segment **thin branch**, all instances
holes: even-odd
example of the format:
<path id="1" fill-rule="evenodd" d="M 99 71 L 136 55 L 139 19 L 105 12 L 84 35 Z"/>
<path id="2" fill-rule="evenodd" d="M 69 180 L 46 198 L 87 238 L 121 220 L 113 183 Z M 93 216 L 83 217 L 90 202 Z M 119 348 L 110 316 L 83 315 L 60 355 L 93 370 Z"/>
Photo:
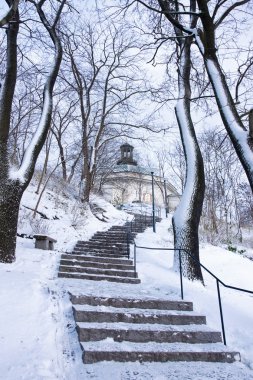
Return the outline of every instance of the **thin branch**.
<path id="1" fill-rule="evenodd" d="M 236 8 L 249 2 L 251 0 L 242 0 L 240 1 L 239 1 L 233 4 L 228 8 L 226 10 L 215 23 L 215 28 L 217 28 L 231 12 L 233 10 Z"/>

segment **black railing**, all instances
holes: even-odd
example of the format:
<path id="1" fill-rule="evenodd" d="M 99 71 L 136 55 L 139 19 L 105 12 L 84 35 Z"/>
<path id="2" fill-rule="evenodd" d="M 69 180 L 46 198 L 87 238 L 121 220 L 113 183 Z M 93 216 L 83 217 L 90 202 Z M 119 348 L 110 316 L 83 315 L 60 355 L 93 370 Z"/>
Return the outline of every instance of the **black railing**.
<path id="1" fill-rule="evenodd" d="M 224 321 L 223 314 L 222 303 L 220 291 L 220 284 L 227 288 L 234 290 L 240 291 L 246 293 L 253 294 L 253 291 L 233 286 L 228 285 L 223 282 L 190 253 L 186 250 L 185 249 L 165 248 L 145 247 L 141 246 L 137 246 L 135 242 L 134 243 L 134 270 L 136 274 L 136 264 L 137 248 L 142 249 L 154 250 L 165 251 L 174 251 L 172 252 L 178 251 L 179 255 L 179 266 L 180 280 L 181 298 L 183 301 L 184 297 L 183 278 L 182 261 L 182 252 L 184 253 L 183 254 L 187 254 L 189 256 L 196 262 L 207 272 L 216 280 L 217 291 L 219 307 L 222 332 L 223 340 L 224 345 L 226 345 L 226 338 Z"/>

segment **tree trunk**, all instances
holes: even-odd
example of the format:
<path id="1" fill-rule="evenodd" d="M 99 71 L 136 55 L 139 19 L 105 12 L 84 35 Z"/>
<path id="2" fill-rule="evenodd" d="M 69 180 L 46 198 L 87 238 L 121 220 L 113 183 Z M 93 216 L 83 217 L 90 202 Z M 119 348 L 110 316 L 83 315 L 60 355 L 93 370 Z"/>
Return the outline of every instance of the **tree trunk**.
<path id="1" fill-rule="evenodd" d="M 16 238 L 19 209 L 21 198 L 24 190 L 18 182 L 7 180 L 5 186 L 0 186 L 0 197 L 1 201 L 0 214 L 0 262 L 9 263 L 15 261 Z"/>
<path id="2" fill-rule="evenodd" d="M 17 9 L 12 16 L 12 23 L 9 23 L 6 29 L 7 40 L 6 61 L 6 70 L 1 88 L 0 107 L 0 262 L 12 263 L 15 259 L 16 234 L 19 208 L 22 192 L 18 181 L 13 181 L 9 179 L 10 155 L 8 149 L 8 137 L 9 133 L 12 107 L 17 75 L 17 38 L 19 27 L 19 14 Z M 10 2 L 10 8 L 13 2 Z"/>
<path id="3" fill-rule="evenodd" d="M 63 147 L 61 143 L 58 143 L 59 147 L 60 155 L 62 170 L 63 179 L 66 183 L 67 181 L 67 172 L 66 161 L 64 153 L 64 151 Z"/>
<path id="4" fill-rule="evenodd" d="M 183 146 L 186 163 L 186 177 L 184 189 L 180 203 L 175 212 L 172 221 L 173 225 L 175 254 L 174 259 L 174 267 L 177 271 L 179 267 L 179 250 L 181 250 L 182 264 L 183 275 L 192 280 L 199 280 L 203 282 L 203 279 L 199 262 L 199 244 L 198 231 L 201 213 L 203 204 L 205 187 L 204 176 L 204 168 L 202 156 L 199 148 L 191 117 L 190 102 L 191 93 L 190 84 L 190 69 L 191 65 L 190 54 L 190 50 L 191 42 L 189 37 L 181 46 L 180 53 L 178 75 L 179 99 L 176 106 L 176 114 Z M 191 254 L 194 258 L 190 257 L 185 251 Z"/>
<path id="5" fill-rule="evenodd" d="M 92 187 L 92 172 L 91 174 L 88 170 L 85 174 L 85 182 L 83 196 L 83 201 L 87 203 L 89 203 L 90 199 L 90 195 Z"/>

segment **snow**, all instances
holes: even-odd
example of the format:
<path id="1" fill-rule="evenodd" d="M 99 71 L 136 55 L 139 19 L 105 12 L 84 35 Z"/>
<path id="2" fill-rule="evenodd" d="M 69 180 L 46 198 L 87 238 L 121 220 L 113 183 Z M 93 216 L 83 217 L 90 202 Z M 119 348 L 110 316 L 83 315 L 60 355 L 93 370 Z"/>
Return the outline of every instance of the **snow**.
<path id="1" fill-rule="evenodd" d="M 253 327 L 252 320 L 253 300 L 252 296 L 227 289 L 221 289 L 228 346 L 232 351 L 240 351 L 243 361 L 232 364 L 198 363 L 124 363 L 107 362 L 84 365 L 81 358 L 82 353 L 78 340 L 73 317 L 72 305 L 69 299 L 69 293 L 110 297 L 117 296 L 124 298 L 158 298 L 180 300 L 179 276 L 172 270 L 173 260 L 173 252 L 137 249 L 137 270 L 142 282 L 136 285 L 57 278 L 57 274 L 61 251 L 70 250 L 76 240 L 83 238 L 89 238 L 95 231 L 108 229 L 112 224 L 124 224 L 127 216 L 124 212 L 116 210 L 100 198 L 94 197 L 95 201 L 106 210 L 105 214 L 110 218 L 108 223 L 101 222 L 89 214 L 84 224 L 74 228 L 71 224 L 71 212 L 74 201 L 48 190 L 44 193 L 39 210 L 51 218 L 47 220 L 50 230 L 50 235 L 57 240 L 56 251 L 44 251 L 34 248 L 34 240 L 18 238 L 16 263 L 10 264 L 0 264 L 0 331 L 1 353 L 0 358 L 1 378 L 7 380 L 36 380 L 55 379 L 68 380 L 95 379 L 146 380 L 187 379 L 202 380 L 211 379 L 248 380 L 253 379 Z M 204 264 L 228 284 L 253 289 L 253 262 L 242 256 L 218 247 L 203 245 L 200 250 L 201 259 Z M 184 279 L 185 300 L 194 301 L 194 314 L 207 315 L 207 325 L 213 330 L 220 331 L 220 324 L 215 282 L 208 275 L 204 274 L 205 286 Z M 151 227 L 137 237 L 136 242 L 138 246 L 172 247 L 171 219 L 167 218 L 156 224 L 157 234 L 153 233 Z M 35 187 L 30 186 L 22 200 L 22 204 L 33 208 L 36 201 Z M 21 219 L 20 231 L 28 231 L 30 224 Z M 29 219 L 22 206 L 20 214 Z M 146 314 L 151 314 L 152 310 L 141 310 Z M 132 308 L 125 312 L 134 313 L 136 309 Z M 217 348 L 225 349 L 222 344 L 217 344 Z M 151 346 L 156 349 L 157 345 L 154 341 Z M 110 341 L 110 348 L 117 343 Z M 55 215 L 60 219 L 52 219 Z M 88 343 L 91 348 L 93 343 Z M 176 347 L 174 343 L 171 348 Z M 178 330 L 178 326 L 173 327 Z"/>

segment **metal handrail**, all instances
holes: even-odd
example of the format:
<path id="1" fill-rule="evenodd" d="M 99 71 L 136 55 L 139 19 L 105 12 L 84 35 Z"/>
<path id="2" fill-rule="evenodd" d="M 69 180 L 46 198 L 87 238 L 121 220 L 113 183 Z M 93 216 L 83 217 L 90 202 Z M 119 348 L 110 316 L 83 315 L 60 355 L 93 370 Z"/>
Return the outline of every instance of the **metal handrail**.
<path id="1" fill-rule="evenodd" d="M 253 294 L 253 291 L 225 284 L 222 280 L 221 280 L 207 268 L 197 259 L 189 252 L 187 250 L 180 248 L 179 249 L 173 248 L 164 248 L 150 247 L 138 246 L 134 241 L 134 270 L 136 274 L 136 262 L 137 248 L 143 249 L 154 250 L 175 251 L 173 252 L 178 251 L 179 253 L 179 265 L 180 279 L 181 299 L 184 300 L 183 284 L 182 261 L 182 252 L 187 254 L 188 255 L 196 262 L 216 280 L 217 291 L 219 306 L 221 324 L 223 340 L 224 345 L 226 345 L 226 338 L 224 320 L 223 316 L 222 303 L 220 292 L 220 284 L 227 288 L 234 290 L 240 291 L 246 293 Z"/>

